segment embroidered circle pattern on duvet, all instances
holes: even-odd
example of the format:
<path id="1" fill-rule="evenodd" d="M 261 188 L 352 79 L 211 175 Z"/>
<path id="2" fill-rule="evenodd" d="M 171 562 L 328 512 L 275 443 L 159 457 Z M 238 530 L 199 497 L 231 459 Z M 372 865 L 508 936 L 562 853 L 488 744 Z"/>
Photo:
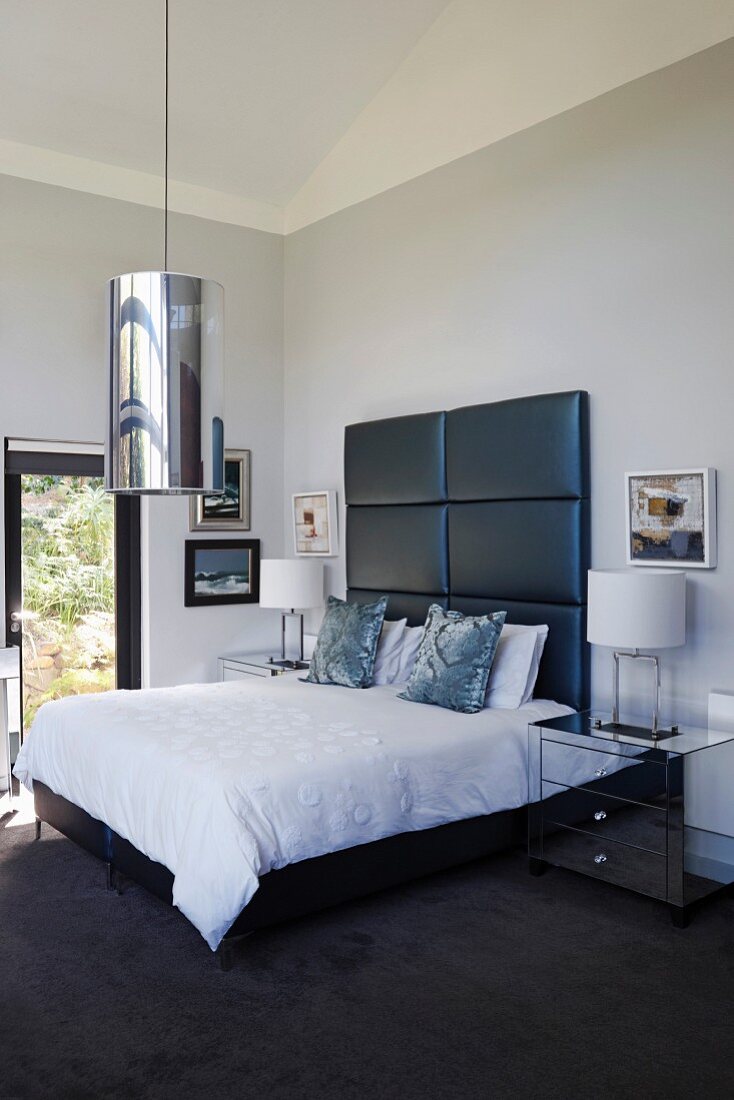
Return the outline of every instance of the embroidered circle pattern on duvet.
<path id="1" fill-rule="evenodd" d="M 319 721 L 303 709 L 252 692 L 232 698 L 231 685 L 208 685 L 200 689 L 158 689 L 134 700 L 129 692 L 122 698 L 107 697 L 107 718 L 128 728 L 137 724 L 150 736 L 151 727 L 159 731 L 158 742 L 180 758 L 203 770 L 220 769 L 233 776 L 240 792 L 235 811 L 244 819 L 284 793 L 282 784 L 291 785 L 294 820 L 281 826 L 280 847 L 287 861 L 306 857 L 310 849 L 302 831 L 308 819 L 310 830 L 326 829 L 335 837 L 368 828 L 374 819 L 374 805 L 363 796 L 379 778 L 378 764 L 388 768 L 384 775 L 397 811 L 404 816 L 412 811 L 414 803 L 409 766 L 403 759 L 391 760 L 383 750 L 379 731 L 350 721 Z M 355 797 L 352 789 L 355 782 L 363 797 Z M 352 778 L 344 778 L 344 767 L 349 768 Z M 301 772 L 291 770 L 290 760 Z M 365 832 L 357 835 L 366 838 L 373 834 Z"/>

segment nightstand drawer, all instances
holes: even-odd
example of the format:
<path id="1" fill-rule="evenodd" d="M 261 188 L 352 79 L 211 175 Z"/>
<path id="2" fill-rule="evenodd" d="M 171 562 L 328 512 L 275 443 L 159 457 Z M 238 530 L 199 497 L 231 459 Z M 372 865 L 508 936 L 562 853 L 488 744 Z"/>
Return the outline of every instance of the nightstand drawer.
<path id="1" fill-rule="evenodd" d="M 589 875 L 659 899 L 665 899 L 667 895 L 667 862 L 665 856 L 645 851 L 603 838 L 598 838 L 560 825 L 557 832 L 545 835 L 543 839 L 543 858 L 553 864 Z"/>
<path id="2" fill-rule="evenodd" d="M 667 815 L 664 801 L 659 808 L 619 799 L 587 789 L 573 789 L 545 781 L 542 786 L 544 819 L 557 824 L 572 827 L 598 836 L 638 847 L 665 856 L 667 849 L 666 839 Z"/>
<path id="3" fill-rule="evenodd" d="M 270 669 L 240 662 L 229 662 L 225 660 L 220 662 L 220 681 L 227 682 L 240 680 L 251 677 L 269 678 L 273 676 L 281 674 L 281 670 L 277 669 Z"/>
<path id="4" fill-rule="evenodd" d="M 667 786 L 667 767 L 663 764 L 640 759 L 635 756 L 621 755 L 553 741 L 544 738 L 542 742 L 542 778 L 562 786 L 593 789 L 593 791 L 625 799 L 654 805 L 661 796 L 665 794 Z"/>

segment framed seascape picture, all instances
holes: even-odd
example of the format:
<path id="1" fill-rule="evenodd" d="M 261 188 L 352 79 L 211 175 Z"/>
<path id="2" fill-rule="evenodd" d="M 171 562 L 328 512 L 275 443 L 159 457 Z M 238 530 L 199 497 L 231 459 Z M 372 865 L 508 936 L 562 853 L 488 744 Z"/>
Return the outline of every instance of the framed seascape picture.
<path id="1" fill-rule="evenodd" d="M 190 530 L 250 530 L 250 486 L 251 452 L 247 450 L 234 450 L 226 449 L 225 453 L 224 468 L 224 493 L 220 495 L 193 495 L 190 499 Z"/>
<path id="2" fill-rule="evenodd" d="M 259 599 L 260 539 L 218 539 L 214 540 L 185 540 L 185 570 L 184 603 L 186 607 L 249 603 L 257 603 Z"/>
<path id="3" fill-rule="evenodd" d="M 632 565 L 686 568 L 715 568 L 717 552 L 716 511 L 716 470 L 712 468 L 689 468 L 680 470 L 625 473 L 627 512 L 627 563 Z"/>
<path id="4" fill-rule="evenodd" d="M 296 556 L 332 556 L 338 553 L 336 521 L 336 495 L 334 491 L 313 491 L 315 492 L 293 494 L 294 543 Z"/>

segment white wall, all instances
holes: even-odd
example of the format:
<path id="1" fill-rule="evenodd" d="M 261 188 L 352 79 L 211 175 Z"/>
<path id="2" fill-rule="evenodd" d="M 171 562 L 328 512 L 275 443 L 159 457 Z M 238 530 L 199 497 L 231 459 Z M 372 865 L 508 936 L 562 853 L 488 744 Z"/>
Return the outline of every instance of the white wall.
<path id="1" fill-rule="evenodd" d="M 664 655 L 664 693 L 668 711 L 682 720 L 705 719 L 708 690 L 732 684 L 732 623 L 734 619 L 734 461 L 731 436 L 734 419 L 734 292 L 734 41 L 729 41 L 307 227 L 286 239 L 286 493 L 314 487 L 341 487 L 343 429 L 350 422 L 563 389 L 587 388 L 592 398 L 593 559 L 595 566 L 623 565 L 625 544 L 624 470 L 710 464 L 719 469 L 719 566 L 715 571 L 690 573 L 688 645 Z M 608 696 L 610 654 L 595 652 L 592 690 L 600 706 Z M 643 710 L 645 685 L 626 673 L 628 707 Z M 344 556 L 329 565 L 331 591 L 344 588 Z"/>
<path id="2" fill-rule="evenodd" d="M 106 402 L 105 283 L 115 273 L 161 266 L 163 216 L 155 209 L 0 175 L 0 436 L 103 441 Z M 283 384 L 282 351 L 283 240 L 281 236 L 174 214 L 169 221 L 169 267 L 215 278 L 225 285 L 226 445 L 252 450 L 252 537 L 260 537 L 264 555 L 279 556 L 283 543 Z M 278 639 L 278 615 L 255 607 L 183 608 L 183 552 L 188 529 L 188 500 L 174 497 L 147 501 L 145 573 L 150 600 L 147 662 L 150 685 L 158 685 L 215 678 L 217 654 L 261 646 Z"/>

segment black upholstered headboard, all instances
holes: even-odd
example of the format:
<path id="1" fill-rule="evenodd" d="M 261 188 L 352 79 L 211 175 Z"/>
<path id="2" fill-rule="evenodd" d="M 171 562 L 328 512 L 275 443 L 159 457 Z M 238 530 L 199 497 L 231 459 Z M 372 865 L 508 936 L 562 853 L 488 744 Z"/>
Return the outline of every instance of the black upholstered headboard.
<path id="1" fill-rule="evenodd" d="M 406 617 L 412 626 L 423 622 L 432 601 L 473 615 L 506 608 L 509 622 L 549 625 L 550 630 L 536 688 L 536 697 L 554 699 L 580 709 L 589 706 L 589 654 L 586 639 L 586 577 L 590 556 L 588 393 L 572 391 L 350 425 L 345 430 L 345 486 L 347 509 L 347 598 L 363 602 L 382 592 L 389 595 L 388 618 Z"/>

